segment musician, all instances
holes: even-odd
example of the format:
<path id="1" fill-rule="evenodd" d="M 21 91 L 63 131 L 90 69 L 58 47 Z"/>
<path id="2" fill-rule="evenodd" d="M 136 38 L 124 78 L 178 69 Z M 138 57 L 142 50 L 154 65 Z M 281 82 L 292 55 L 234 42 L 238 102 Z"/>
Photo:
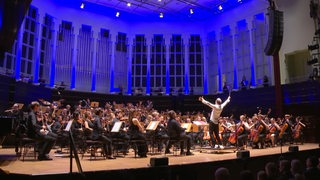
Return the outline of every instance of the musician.
<path id="1" fill-rule="evenodd" d="M 26 129 L 25 124 L 26 124 L 24 119 L 21 117 L 23 117 L 23 113 L 19 108 L 19 106 L 16 102 L 11 108 L 11 109 L 5 111 L 6 115 L 13 118 L 13 125 L 12 132 L 14 133 L 15 137 L 15 151 L 17 155 L 21 155 L 19 153 L 19 138 L 24 134 Z"/>
<path id="2" fill-rule="evenodd" d="M 274 147 L 276 146 L 277 139 L 279 135 L 279 133 L 281 129 L 277 122 L 276 122 L 275 118 L 272 118 L 270 119 L 269 132 L 267 136 L 268 137 L 266 138 L 271 140 L 271 144 L 273 148 Z"/>
<path id="3" fill-rule="evenodd" d="M 93 120 L 93 125 L 92 130 L 93 128 L 91 139 L 94 140 L 99 140 L 103 142 L 104 146 L 103 148 L 105 153 L 106 153 L 107 159 L 114 159 L 116 158 L 112 156 L 112 143 L 111 139 L 104 134 L 105 130 L 105 129 L 102 125 L 101 119 L 103 112 L 103 110 L 99 108 L 97 108 L 95 112 L 94 121 Z"/>
<path id="4" fill-rule="evenodd" d="M 129 146 L 128 142 L 130 138 L 126 131 L 124 129 L 125 123 L 123 122 L 121 127 L 120 128 L 119 132 L 112 132 L 111 134 L 111 138 L 114 139 L 119 139 L 123 141 L 125 143 L 112 148 L 115 148 L 119 150 L 125 155 L 126 155 L 129 148 Z M 111 122 L 110 126 L 111 130 L 116 122 L 120 122 L 120 118 L 121 119 L 124 121 L 128 119 L 123 117 L 122 118 L 122 114 L 118 112 L 115 113 L 111 112 L 110 114 L 111 118 Z"/>
<path id="5" fill-rule="evenodd" d="M 46 131 L 46 126 L 41 123 L 40 124 L 36 114 L 39 110 L 40 104 L 36 101 L 35 101 L 30 104 L 30 110 L 27 122 L 28 128 L 28 129 L 27 133 L 28 137 L 35 139 L 39 141 L 38 146 L 38 151 L 39 155 L 38 156 L 38 160 L 52 160 L 52 158 L 50 158 L 49 154 L 55 143 L 56 139 L 52 134 L 48 133 L 41 133 Z"/>
<path id="6" fill-rule="evenodd" d="M 212 146 L 215 148 L 224 148 L 220 139 L 219 134 L 219 118 L 223 109 L 230 101 L 230 95 L 222 104 L 222 100 L 219 98 L 216 99 L 215 104 L 213 104 L 207 101 L 201 96 L 200 98 L 199 96 L 199 101 L 200 101 L 204 104 L 212 108 L 212 111 L 210 117 L 209 125 L 209 129 L 210 137 L 212 142 Z M 217 140 L 217 143 L 215 140 L 215 139 L 213 135 L 213 132 Z"/>
<path id="7" fill-rule="evenodd" d="M 147 157 L 148 148 L 147 146 L 145 132 L 143 125 L 139 122 L 137 112 L 133 110 L 130 110 L 129 114 L 129 118 L 128 120 L 129 124 L 128 133 L 130 137 L 131 140 L 142 140 L 142 142 L 139 142 L 137 148 L 139 157 L 143 158 Z"/>
<path id="8" fill-rule="evenodd" d="M 238 149 L 243 150 L 246 148 L 247 141 L 248 139 L 248 135 L 250 131 L 251 127 L 248 125 L 246 116 L 244 115 L 240 115 L 240 121 L 236 126 L 237 128 L 235 134 L 236 132 L 237 139 L 237 143 Z"/>
<path id="9" fill-rule="evenodd" d="M 301 140 L 302 135 L 303 137 L 303 131 L 302 133 L 303 128 L 307 127 L 306 126 L 305 124 L 301 122 L 302 118 L 301 116 L 297 116 L 295 119 L 295 124 L 293 125 L 294 129 L 293 127 L 292 131 L 293 138 L 295 141 L 300 140 Z"/>
<path id="10" fill-rule="evenodd" d="M 169 138 L 168 134 L 165 120 L 163 115 L 160 115 L 158 119 L 159 123 L 155 131 L 155 139 L 158 143 L 158 151 L 162 151 L 163 145 L 163 144 L 167 144 L 169 139 Z"/>
<path id="11" fill-rule="evenodd" d="M 191 147 L 191 140 L 192 140 L 190 136 L 186 134 L 185 129 L 181 127 L 181 125 L 176 119 L 177 116 L 176 115 L 175 111 L 171 110 L 168 113 L 169 118 L 167 126 L 168 134 L 171 140 L 172 139 L 185 140 L 187 145 L 187 150 L 186 155 L 192 155 L 194 154 L 190 151 Z M 185 142 L 183 141 L 181 141 L 180 146 L 180 153 L 181 155 L 184 154 L 184 146 Z M 172 144 L 171 145 L 170 140 L 167 146 L 165 152 L 166 154 L 170 153 L 170 149 Z"/>
<path id="12" fill-rule="evenodd" d="M 265 147 L 265 140 L 268 128 L 269 128 L 267 124 L 263 121 L 264 117 L 262 114 L 258 114 L 257 116 L 256 123 L 254 125 L 254 133 L 252 141 L 253 141 L 252 148 L 259 148 L 261 149 Z"/>
<path id="13" fill-rule="evenodd" d="M 281 128 L 279 135 L 279 138 L 281 142 L 279 143 L 283 143 L 285 141 L 283 140 L 287 140 L 291 143 L 293 142 L 292 133 L 292 128 L 294 127 L 292 121 L 291 123 L 291 118 L 292 116 L 288 114 L 285 114 L 284 119 L 282 121 L 280 126 Z"/>
<path id="14" fill-rule="evenodd" d="M 228 117 L 223 117 L 225 118 L 221 118 L 220 122 L 221 124 L 222 129 L 223 127 L 223 131 L 221 132 L 222 140 L 223 145 L 225 146 L 230 143 L 228 141 L 228 140 L 230 136 L 231 133 L 235 131 L 232 129 L 232 125 L 233 126 L 231 122 L 228 121 Z"/>

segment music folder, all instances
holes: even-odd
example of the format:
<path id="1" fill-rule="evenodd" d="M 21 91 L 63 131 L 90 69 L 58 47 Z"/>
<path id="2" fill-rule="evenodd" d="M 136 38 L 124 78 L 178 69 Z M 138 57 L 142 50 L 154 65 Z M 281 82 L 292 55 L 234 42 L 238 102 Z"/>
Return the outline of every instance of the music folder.
<path id="1" fill-rule="evenodd" d="M 148 125 L 146 129 L 147 130 L 154 130 L 152 131 L 156 130 L 157 126 L 159 125 L 160 121 L 151 121 Z"/>
<path id="2" fill-rule="evenodd" d="M 185 132 L 191 132 L 192 123 L 182 123 L 181 126 L 182 128 L 186 129 Z"/>
<path id="3" fill-rule="evenodd" d="M 93 107 L 99 107 L 99 102 L 91 102 L 90 106 Z"/>
<path id="4" fill-rule="evenodd" d="M 111 132 L 119 132 L 122 125 L 123 121 L 117 121 L 119 122 L 115 122 L 114 126 L 112 128 Z"/>

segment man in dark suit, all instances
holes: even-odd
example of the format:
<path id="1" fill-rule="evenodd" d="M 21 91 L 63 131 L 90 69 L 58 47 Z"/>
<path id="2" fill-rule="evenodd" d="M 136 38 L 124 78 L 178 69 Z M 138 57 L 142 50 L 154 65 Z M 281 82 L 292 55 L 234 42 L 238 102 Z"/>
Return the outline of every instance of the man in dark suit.
<path id="1" fill-rule="evenodd" d="M 39 154 L 38 155 L 38 160 L 52 160 L 49 155 L 50 152 L 55 143 L 57 136 L 57 135 L 53 133 L 48 130 L 46 125 L 41 121 L 39 121 L 36 114 L 38 111 L 40 106 L 38 102 L 36 101 L 35 101 L 30 104 L 30 110 L 27 122 L 28 129 L 27 133 L 28 137 L 29 137 L 38 141 L 38 146 L 37 146 Z"/>
<path id="2" fill-rule="evenodd" d="M 184 141 L 186 141 L 187 143 L 187 150 L 186 155 L 194 155 L 192 154 L 194 153 L 190 152 L 191 146 L 191 136 L 190 136 L 185 133 L 185 129 L 181 127 L 181 124 L 174 118 L 176 118 L 176 114 L 175 111 L 172 110 L 168 112 L 169 118 L 167 126 L 168 132 L 168 134 L 171 140 L 172 139 L 183 140 L 185 140 L 180 142 L 180 147 L 181 151 L 180 153 L 181 155 L 184 154 L 184 145 Z M 172 144 L 170 143 L 170 139 L 169 141 L 169 142 L 166 148 L 165 154 L 166 153 L 170 153 L 170 150 L 169 150 Z"/>
<path id="3" fill-rule="evenodd" d="M 101 119 L 103 111 L 101 109 L 97 109 L 95 113 L 95 115 L 93 123 L 92 140 L 97 140 L 102 141 L 102 142 L 104 145 L 104 150 L 108 159 L 114 159 L 116 158 L 112 156 L 112 142 L 110 138 L 104 135 L 105 129 L 102 125 Z"/>

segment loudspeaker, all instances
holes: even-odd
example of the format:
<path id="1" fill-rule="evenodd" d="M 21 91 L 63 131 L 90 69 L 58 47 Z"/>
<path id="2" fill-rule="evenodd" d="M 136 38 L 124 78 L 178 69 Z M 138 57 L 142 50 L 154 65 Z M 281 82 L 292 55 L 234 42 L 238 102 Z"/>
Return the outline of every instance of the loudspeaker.
<path id="1" fill-rule="evenodd" d="M 299 151 L 299 147 L 297 146 L 289 146 L 288 149 L 289 152 L 298 152 Z"/>
<path id="2" fill-rule="evenodd" d="M 150 165 L 151 167 L 162 166 L 167 166 L 168 164 L 168 157 L 152 157 L 154 158 L 150 158 Z"/>
<path id="3" fill-rule="evenodd" d="M 236 155 L 238 159 L 247 158 L 251 157 L 250 156 L 250 151 L 246 150 L 239 150 L 241 151 L 237 151 Z"/>
<path id="4" fill-rule="evenodd" d="M 264 51 L 267 56 L 274 55 L 274 54 L 278 53 L 281 47 L 283 38 L 283 13 L 284 12 L 272 9 L 271 9 L 268 10 L 269 20 L 269 25 L 268 40 L 266 45 Z"/>

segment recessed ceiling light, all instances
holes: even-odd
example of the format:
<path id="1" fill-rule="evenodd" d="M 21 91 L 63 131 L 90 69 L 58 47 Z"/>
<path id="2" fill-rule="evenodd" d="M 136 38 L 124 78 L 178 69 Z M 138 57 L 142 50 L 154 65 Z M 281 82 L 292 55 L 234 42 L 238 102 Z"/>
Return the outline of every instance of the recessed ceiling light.
<path id="1" fill-rule="evenodd" d="M 116 17 L 119 17 L 120 16 L 120 12 L 116 12 Z"/>
<path id="2" fill-rule="evenodd" d="M 219 5 L 218 8 L 219 10 L 223 10 L 223 9 L 222 5 Z"/>
<path id="3" fill-rule="evenodd" d="M 190 14 L 193 14 L 194 13 L 192 8 L 189 9 Z"/>
<path id="4" fill-rule="evenodd" d="M 81 9 L 84 9 L 85 5 L 85 3 L 83 1 L 80 6 Z"/>
<path id="5" fill-rule="evenodd" d="M 131 7 L 131 3 L 129 2 L 127 2 L 127 6 L 130 7 Z"/>
<path id="6" fill-rule="evenodd" d="M 164 13 L 160 12 L 159 17 L 162 18 L 163 18 L 163 14 Z"/>

